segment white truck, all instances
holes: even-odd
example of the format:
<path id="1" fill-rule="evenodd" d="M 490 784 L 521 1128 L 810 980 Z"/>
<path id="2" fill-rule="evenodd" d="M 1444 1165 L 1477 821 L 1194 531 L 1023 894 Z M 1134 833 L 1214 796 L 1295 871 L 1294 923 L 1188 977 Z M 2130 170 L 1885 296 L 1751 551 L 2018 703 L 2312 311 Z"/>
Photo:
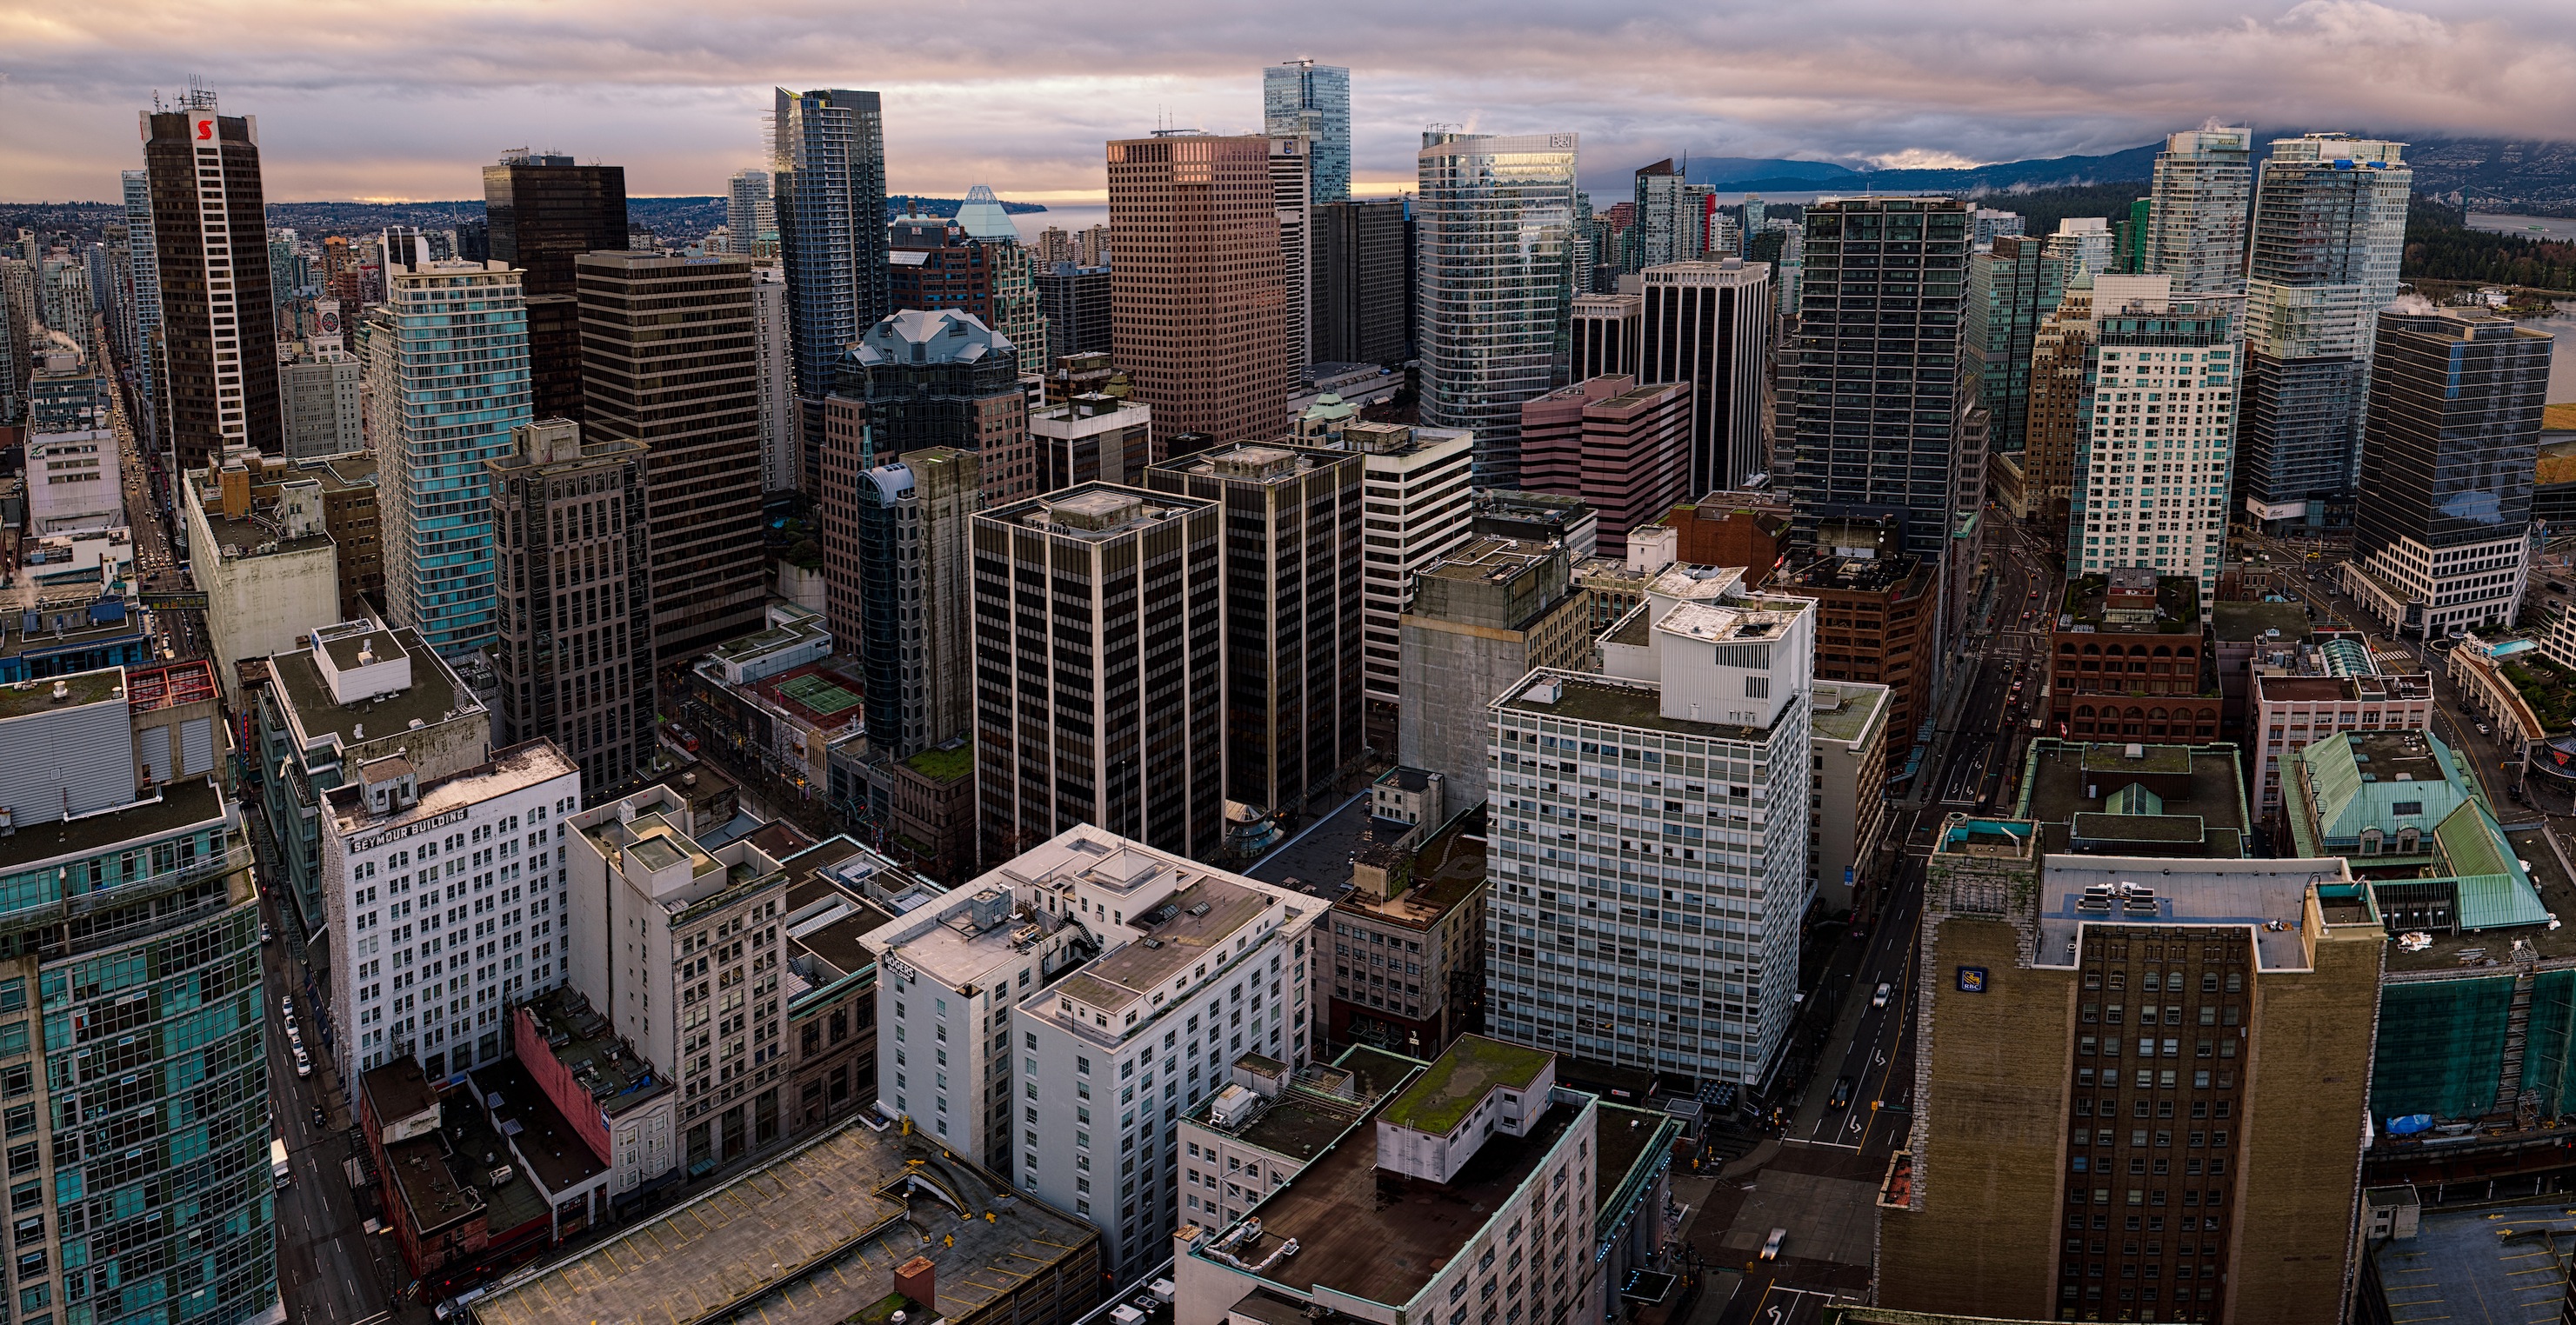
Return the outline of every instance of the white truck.
<path id="1" fill-rule="evenodd" d="M 272 1182 L 275 1189 L 283 1189 L 291 1186 L 291 1175 L 286 1144 L 282 1139 L 273 1138 L 270 1149 Z"/>

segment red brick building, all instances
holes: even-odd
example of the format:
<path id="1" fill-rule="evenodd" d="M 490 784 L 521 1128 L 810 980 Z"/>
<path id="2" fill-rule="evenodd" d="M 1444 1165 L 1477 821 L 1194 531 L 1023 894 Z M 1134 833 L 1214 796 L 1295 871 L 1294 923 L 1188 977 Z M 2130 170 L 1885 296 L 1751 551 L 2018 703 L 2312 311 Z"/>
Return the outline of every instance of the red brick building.
<path id="1" fill-rule="evenodd" d="M 1688 383 L 1639 387 L 1631 376 L 1606 376 L 1569 386 L 1525 402 L 1521 408 L 1521 490 L 1579 497 L 1599 514 L 1599 555 L 1624 557 L 1629 530 L 1658 520 L 1687 492 L 1690 399 Z"/>
<path id="2" fill-rule="evenodd" d="M 2066 586 L 2052 637 L 2048 722 L 2051 733 L 2074 740 L 2204 741 L 2217 739 L 2223 702 L 2206 625 L 2199 611 L 2197 582 L 2187 577 L 2160 577 L 2146 568 L 2117 568 L 2106 573 L 2088 575 Z"/>

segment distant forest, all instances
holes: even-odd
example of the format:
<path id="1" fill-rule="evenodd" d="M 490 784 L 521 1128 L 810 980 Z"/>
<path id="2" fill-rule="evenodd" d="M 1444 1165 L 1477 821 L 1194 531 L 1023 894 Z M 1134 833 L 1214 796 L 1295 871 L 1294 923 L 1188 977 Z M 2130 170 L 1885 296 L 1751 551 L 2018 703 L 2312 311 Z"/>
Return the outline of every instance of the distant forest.
<path id="1" fill-rule="evenodd" d="M 2025 217 L 2024 234 L 2041 237 L 2056 232 L 2060 220 L 2070 217 L 2103 217 L 2115 226 L 2128 216 L 2133 200 L 2148 195 L 2149 182 L 2143 181 L 2064 186 L 2013 191 L 2007 190 L 1971 195 L 1971 202 L 1980 207 L 2016 212 Z"/>
<path id="2" fill-rule="evenodd" d="M 2576 290 L 2576 243 L 2543 240 L 2471 229 L 2466 226 L 2464 209 L 2420 197 L 2410 204 L 2402 271 L 2404 278 L 2532 287 L 2555 291 Z"/>

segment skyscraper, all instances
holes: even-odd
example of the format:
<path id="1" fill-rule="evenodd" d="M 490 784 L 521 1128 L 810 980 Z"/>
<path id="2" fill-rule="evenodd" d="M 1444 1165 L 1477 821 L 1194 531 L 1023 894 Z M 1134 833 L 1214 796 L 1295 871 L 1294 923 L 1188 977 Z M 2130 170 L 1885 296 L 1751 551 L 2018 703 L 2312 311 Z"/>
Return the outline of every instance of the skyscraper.
<path id="1" fill-rule="evenodd" d="M 761 523 L 760 405 L 751 268 L 746 258 L 696 259 L 622 250 L 582 255 L 578 263 L 589 438 L 638 441 L 648 446 L 646 504 L 638 514 L 649 523 L 652 651 L 656 658 L 677 663 L 718 642 L 760 627 L 766 584 L 759 547 Z"/>
<path id="2" fill-rule="evenodd" d="M 1308 58 L 1264 68 L 1264 134 L 1271 136 L 1302 134 L 1307 138 L 1314 165 L 1311 198 L 1318 205 L 1350 200 L 1351 184 L 1349 72 L 1345 67 L 1319 65 Z"/>
<path id="3" fill-rule="evenodd" d="M 1155 464 L 1145 473 L 1148 488 L 1214 502 L 1227 512 L 1220 578 L 1225 598 L 1226 797 L 1264 811 L 1295 808 L 1328 786 L 1363 747 L 1363 457 L 1350 451 L 1241 443 Z"/>
<path id="4" fill-rule="evenodd" d="M 2093 279 L 2091 357 L 2084 374 L 2094 404 L 2077 435 L 2065 565 L 2068 579 L 2132 566 L 2195 582 L 2204 614 L 2213 608 L 2223 555 L 2242 341 L 2235 300 L 2223 294 L 2190 301 L 2169 295 L 2169 276 L 2101 275 Z"/>
<path id="5" fill-rule="evenodd" d="M 192 89 L 176 109 L 145 112 L 142 119 L 166 374 L 167 432 L 179 468 L 197 468 L 228 446 L 242 445 L 275 455 L 282 449 L 266 227 L 255 117 L 220 116 L 214 92 Z"/>
<path id="6" fill-rule="evenodd" d="M 1313 218 L 1311 141 L 1301 134 L 1273 134 L 1270 138 L 1269 168 L 1277 223 L 1285 309 L 1284 320 L 1290 394 L 1294 393 L 1306 365 L 1314 361 L 1312 352 L 1313 274 Z"/>
<path id="7" fill-rule="evenodd" d="M 1180 855 L 1203 859 L 1220 850 L 1224 834 L 1225 760 L 1222 637 L 1222 507 L 1215 502 L 1094 482 L 990 509 L 973 519 L 977 820 L 983 859 L 1003 862 L 1077 824 L 1090 823 Z"/>
<path id="8" fill-rule="evenodd" d="M 521 269 L 527 313 L 533 417 L 582 420 L 586 406 L 575 263 L 581 253 L 628 248 L 628 218 L 623 167 L 576 164 L 572 156 L 521 151 L 507 153 L 499 163 L 483 168 L 491 258 Z"/>
<path id="9" fill-rule="evenodd" d="M 765 168 L 738 170 L 728 180 L 726 220 L 731 252 L 750 256 L 757 260 L 775 255 L 777 226 L 770 171 Z"/>
<path id="10" fill-rule="evenodd" d="M 279 1309 L 272 1191 L 266 1174 L 274 1083 L 261 976 L 260 906 L 240 804 L 222 782 L 230 751 L 210 663 L 202 659 L 146 670 L 105 667 L 11 690 L 0 710 L 0 755 L 15 831 L 0 843 L 0 868 L 19 881 L 5 934 L 16 955 L 0 979 L 0 1098 L 8 1101 L 18 1236 L 10 1286 L 27 1319 L 55 1302 L 96 1320 L 247 1322 Z"/>
<path id="11" fill-rule="evenodd" d="M 864 471 L 856 479 L 854 543 L 863 592 L 858 637 L 840 646 L 859 655 L 865 671 L 869 754 L 899 760 L 969 733 L 973 722 L 971 639 L 971 522 L 979 501 L 976 453 L 943 445 L 910 450 L 902 459 Z"/>
<path id="12" fill-rule="evenodd" d="M 155 256 L 155 231 L 152 227 L 152 171 L 126 169 L 126 249 L 134 269 L 134 401 L 143 416 L 130 421 L 137 439 L 147 453 L 159 453 L 167 441 L 160 431 L 162 369 L 162 328 L 160 324 L 160 257 Z"/>
<path id="13" fill-rule="evenodd" d="M 1110 353 L 1113 346 L 1112 317 L 1112 273 L 1107 267 L 1078 267 L 1067 261 L 1036 272 L 1034 283 L 1043 313 L 1047 336 L 1043 351 L 1045 365 L 1075 354 Z M 1029 354 L 1032 369 L 1040 366 L 1034 354 Z"/>
<path id="14" fill-rule="evenodd" d="M 1643 336 L 1642 321 L 1644 302 L 1643 294 L 1577 294 L 1572 311 L 1573 339 L 1570 378 L 1576 384 L 1601 376 L 1634 376 L 1639 370 Z"/>
<path id="15" fill-rule="evenodd" d="M 2246 377 L 2239 442 L 2238 487 L 2246 513 L 2274 533 L 2287 526 L 2327 527 L 2349 524 L 2355 496 L 2376 311 L 2396 296 L 2411 172 L 2402 159 L 2403 144 L 2332 134 L 2274 141 L 2257 185 L 2247 268 Z"/>
<path id="16" fill-rule="evenodd" d="M 513 428 L 510 452 L 485 462 L 492 509 L 496 564 L 500 573 L 498 640 L 491 654 L 499 687 L 496 745 L 548 740 L 579 765 L 584 787 L 616 788 L 653 763 L 655 719 L 648 520 L 639 517 L 647 508 L 647 448 L 636 440 L 584 438 L 581 424 L 556 418 Z"/>
<path id="17" fill-rule="evenodd" d="M 2024 450 L 2031 388 L 2031 357 L 2038 328 L 2058 307 L 2071 266 L 2063 259 L 2046 255 L 2041 241 L 2017 236 L 1997 237 L 1986 251 L 1969 255 L 1963 320 L 1964 365 L 1975 375 L 1979 399 L 1993 420 L 1993 449 L 2013 455 Z"/>
<path id="18" fill-rule="evenodd" d="M 1634 262 L 1625 269 L 1638 272 L 1648 267 L 1698 258 L 1705 246 L 1702 198 L 1688 187 L 1686 175 L 1668 158 L 1638 169 L 1633 176 L 1635 228 L 1631 233 Z"/>
<path id="19" fill-rule="evenodd" d="M 1192 431 L 1224 439 L 1275 437 L 1284 431 L 1292 370 L 1286 342 L 1287 303 L 1267 137 L 1171 133 L 1107 144 L 1110 217 L 1116 256 L 1112 266 L 1114 360 L 1132 377 L 1136 398 L 1153 407 L 1158 439 Z"/>
<path id="20" fill-rule="evenodd" d="M 972 184 L 955 217 L 963 236 L 984 249 L 991 313 L 984 321 L 1020 350 L 1023 361 L 1035 370 L 1048 341 L 1047 312 L 1035 286 L 1037 266 L 1033 252 L 1021 243 L 1016 224 L 988 185 Z"/>
<path id="21" fill-rule="evenodd" d="M 1348 201 L 1318 205 L 1313 213 L 1310 278 L 1311 354 L 1315 362 L 1358 362 L 1394 365 L 1405 359 L 1412 333 L 1408 298 L 1410 270 L 1405 203 L 1398 201 L 1369 202 Z"/>
<path id="22" fill-rule="evenodd" d="M 1577 134 L 1498 136 L 1438 130 L 1426 132 L 1417 160 L 1420 189 L 1417 211 L 1417 348 L 1420 358 L 1420 419 L 1429 426 L 1472 430 L 1476 435 L 1475 482 L 1480 487 L 1516 487 L 1520 403 L 1564 384 L 1569 349 L 1575 251 Z"/>
<path id="23" fill-rule="evenodd" d="M 511 429 L 530 421 L 527 332 L 518 272 L 501 262 L 448 261 L 387 267 L 387 300 L 369 311 L 365 369 L 382 508 L 386 611 L 392 625 L 415 628 L 430 648 L 451 659 L 466 656 L 492 640 L 496 627 L 494 564 L 485 462 L 509 452 Z"/>
<path id="24" fill-rule="evenodd" d="M 1636 375 L 1638 385 L 1688 384 L 1690 424 L 1686 456 L 1686 494 L 1737 489 L 1769 468 L 1764 382 L 1771 356 L 1773 317 L 1768 265 L 1729 257 L 1674 262 L 1644 271 L 1642 335 Z"/>
<path id="25" fill-rule="evenodd" d="M 2394 632 L 2433 638 L 2461 627 L 2514 622 L 2528 575 L 2530 500 L 2540 419 L 2554 346 L 2553 335 L 2480 310 L 2418 308 L 2380 311 L 2365 444 L 2353 555 L 2342 573 L 2356 600 Z"/>
<path id="26" fill-rule="evenodd" d="M 2239 292 L 2244 288 L 2247 209 L 2252 178 L 2249 162 L 2250 129 L 2211 127 L 2172 134 L 2155 162 L 2143 272 L 2172 276 L 2175 297 Z"/>
<path id="27" fill-rule="evenodd" d="M 1956 200 L 1874 197 L 1819 200 L 1806 211 L 1804 280 L 1795 373 L 1784 382 L 1792 434 L 1782 442 L 1795 456 L 1790 485 L 1800 525 L 1808 529 L 1825 516 L 1904 515 L 1907 551 L 1947 559 L 1951 543 L 1953 464 L 1971 403 L 1958 362 L 1968 240 L 1966 205 Z M 1841 311 L 1857 298 L 1877 306 L 1856 314 Z"/>
<path id="28" fill-rule="evenodd" d="M 836 364 L 848 346 L 889 311 L 884 148 L 880 98 L 874 91 L 824 90 L 796 93 L 776 88 L 772 148 L 773 202 L 786 278 L 796 392 L 801 406 L 803 489 L 811 493 L 819 487 L 824 424 L 823 397 L 831 390 Z"/>

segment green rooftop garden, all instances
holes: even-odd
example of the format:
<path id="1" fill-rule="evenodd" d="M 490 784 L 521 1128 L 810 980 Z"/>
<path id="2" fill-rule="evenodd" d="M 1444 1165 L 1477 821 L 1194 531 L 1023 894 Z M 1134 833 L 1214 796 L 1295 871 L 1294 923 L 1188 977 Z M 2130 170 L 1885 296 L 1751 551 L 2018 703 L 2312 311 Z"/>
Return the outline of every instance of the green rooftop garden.
<path id="1" fill-rule="evenodd" d="M 1455 1041 L 1411 1086 L 1387 1106 L 1381 1117 L 1386 1121 L 1411 1130 L 1444 1136 L 1456 1128 L 1478 1101 L 1495 1087 L 1512 1088 L 1529 1085 L 1552 1059 L 1548 1053 L 1469 1034 Z"/>
<path id="2" fill-rule="evenodd" d="M 2564 670 L 2535 655 L 2526 654 L 2501 666 L 2502 673 L 2530 706 L 2546 730 L 2560 730 L 2576 720 L 2576 684 Z"/>
<path id="3" fill-rule="evenodd" d="M 954 748 L 922 750 L 905 760 L 906 765 L 927 778 L 944 783 L 961 779 L 971 774 L 973 763 L 973 748 L 971 743 L 961 743 Z"/>

